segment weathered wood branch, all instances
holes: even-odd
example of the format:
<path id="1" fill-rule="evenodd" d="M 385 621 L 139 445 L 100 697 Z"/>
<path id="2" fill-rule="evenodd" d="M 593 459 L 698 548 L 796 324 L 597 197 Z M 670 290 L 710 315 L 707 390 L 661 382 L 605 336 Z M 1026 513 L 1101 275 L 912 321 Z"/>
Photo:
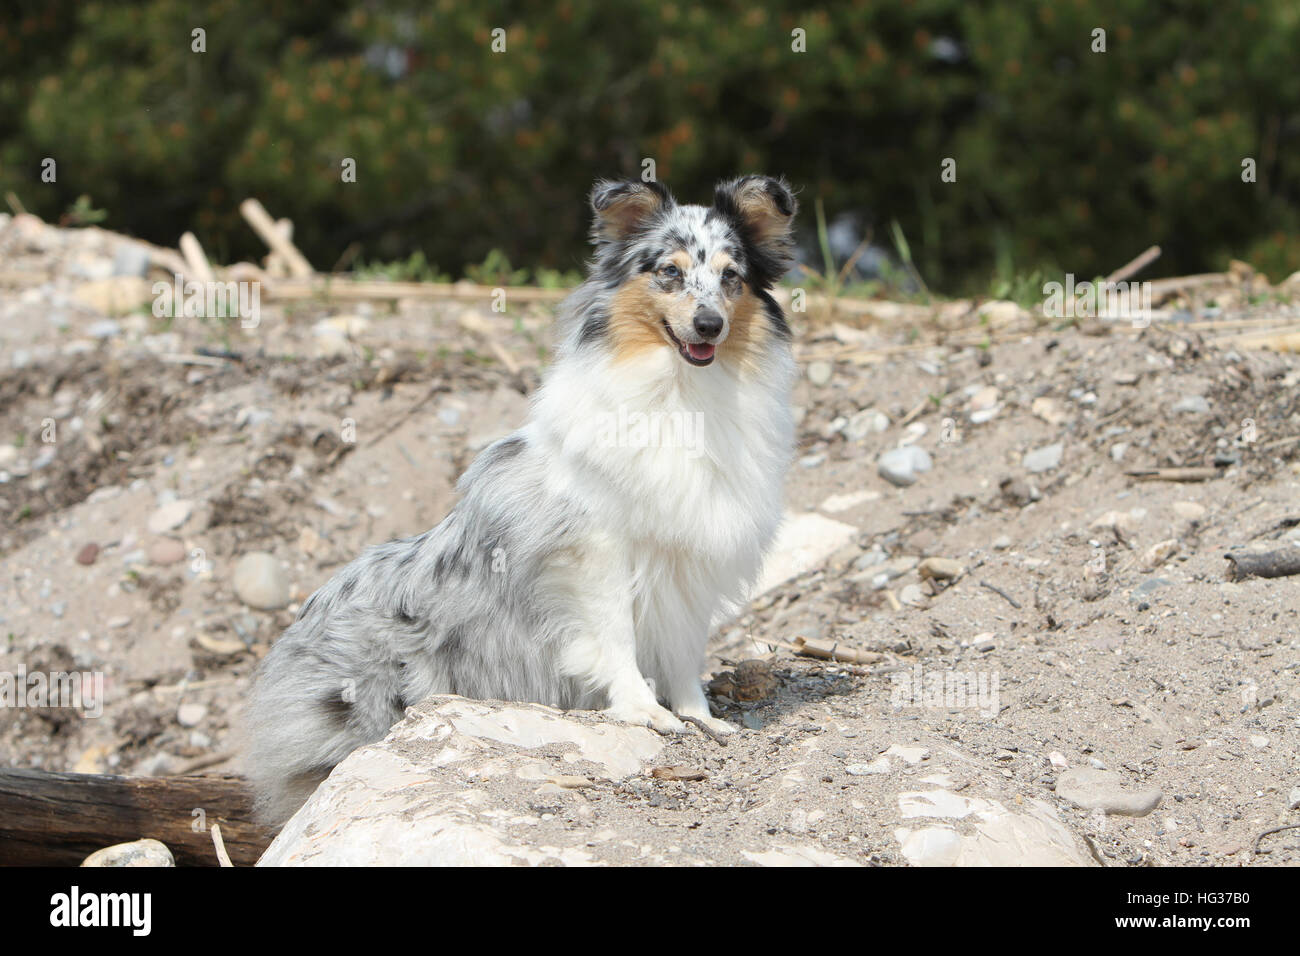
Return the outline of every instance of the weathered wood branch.
<path id="1" fill-rule="evenodd" d="M 0 865 L 78 866 L 90 853 L 107 846 L 149 837 L 166 844 L 179 865 L 216 866 L 218 861 L 209 828 L 220 823 L 225 847 L 234 865 L 253 865 L 274 836 L 274 831 L 251 820 L 252 794 L 244 778 L 230 775 L 163 777 L 133 777 L 53 772 L 27 769 L 0 769 Z"/>

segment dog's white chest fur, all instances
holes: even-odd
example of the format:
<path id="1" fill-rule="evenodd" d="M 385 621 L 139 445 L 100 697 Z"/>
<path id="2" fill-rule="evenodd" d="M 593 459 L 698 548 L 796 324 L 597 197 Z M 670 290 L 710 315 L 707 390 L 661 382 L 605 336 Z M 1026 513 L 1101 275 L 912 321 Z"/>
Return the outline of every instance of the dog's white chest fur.
<path id="1" fill-rule="evenodd" d="M 631 594 L 637 658 L 647 676 L 655 680 L 668 671 L 668 660 L 699 660 L 708 628 L 743 604 L 782 517 L 782 479 L 792 453 L 793 425 L 788 400 L 793 364 L 788 354 L 776 353 L 761 374 L 746 380 L 727 368 L 692 369 L 666 349 L 630 361 L 600 360 L 600 364 L 557 368 L 538 398 L 529 438 L 547 444 L 557 466 L 550 473 L 551 491 L 573 497 L 589 514 L 595 539 L 589 556 L 607 571 L 617 570 Z"/>

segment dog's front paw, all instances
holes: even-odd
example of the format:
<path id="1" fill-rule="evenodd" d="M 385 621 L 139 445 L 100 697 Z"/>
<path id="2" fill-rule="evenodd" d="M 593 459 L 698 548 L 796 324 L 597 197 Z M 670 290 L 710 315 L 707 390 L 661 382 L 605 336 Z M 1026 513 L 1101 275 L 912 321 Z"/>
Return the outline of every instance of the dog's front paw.
<path id="1" fill-rule="evenodd" d="M 663 734 L 679 734 L 685 732 L 686 726 L 669 711 L 661 706 L 656 704 L 645 706 L 636 705 L 632 706 L 612 707 L 602 712 L 607 716 L 617 721 L 647 726 Z"/>

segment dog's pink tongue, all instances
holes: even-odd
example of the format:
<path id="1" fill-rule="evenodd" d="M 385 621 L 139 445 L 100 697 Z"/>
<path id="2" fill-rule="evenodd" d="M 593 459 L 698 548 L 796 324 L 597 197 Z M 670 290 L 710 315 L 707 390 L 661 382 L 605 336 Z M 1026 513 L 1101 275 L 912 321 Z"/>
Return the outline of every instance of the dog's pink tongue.
<path id="1" fill-rule="evenodd" d="M 715 345 L 704 343 L 688 345 L 688 350 L 692 358 L 700 361 L 704 361 L 712 358 L 715 352 Z"/>

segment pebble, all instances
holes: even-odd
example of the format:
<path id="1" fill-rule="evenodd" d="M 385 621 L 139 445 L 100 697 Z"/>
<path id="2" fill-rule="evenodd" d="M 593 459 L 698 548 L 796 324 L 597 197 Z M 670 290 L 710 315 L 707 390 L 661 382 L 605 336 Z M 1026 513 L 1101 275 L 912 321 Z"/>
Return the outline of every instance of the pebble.
<path id="1" fill-rule="evenodd" d="M 833 366 L 828 362 L 819 360 L 809 364 L 807 368 L 807 377 L 812 384 L 819 387 L 825 387 L 830 381 L 833 374 Z"/>
<path id="2" fill-rule="evenodd" d="M 288 578 L 279 562 L 270 554 L 263 552 L 250 552 L 239 559 L 233 571 L 232 585 L 237 597 L 248 606 L 262 610 L 274 610 L 284 607 L 290 599 Z"/>
<path id="3" fill-rule="evenodd" d="M 1174 503 L 1172 507 L 1174 512 L 1177 516 L 1186 520 L 1199 520 L 1206 515 L 1207 509 L 1202 505 L 1198 503 L 1189 501 L 1180 501 Z"/>
<path id="4" fill-rule="evenodd" d="M 1151 546 L 1142 556 L 1141 563 L 1147 570 L 1153 570 L 1168 561 L 1179 549 L 1178 541 L 1174 539 L 1167 539 Z"/>
<path id="5" fill-rule="evenodd" d="M 986 386 L 977 390 L 969 399 L 968 408 L 970 412 L 978 412 L 991 410 L 997 407 L 1000 397 L 999 390 L 993 386 Z"/>
<path id="6" fill-rule="evenodd" d="M 132 842 L 113 845 L 94 852 L 84 860 L 81 867 L 175 867 L 174 859 L 169 849 L 161 842 L 151 839 L 143 839 Z"/>
<path id="7" fill-rule="evenodd" d="M 1120 775 L 1114 772 L 1089 768 L 1073 768 L 1062 774 L 1056 783 L 1056 793 L 1080 808 L 1087 810 L 1100 810 L 1109 815 L 1121 815 L 1139 817 L 1149 814 L 1162 802 L 1163 794 L 1159 789 L 1148 787 L 1129 789 Z"/>
<path id="8" fill-rule="evenodd" d="M 185 549 L 183 543 L 173 538 L 160 538 L 152 543 L 148 549 L 148 559 L 151 564 L 159 566 L 164 566 L 177 563 L 185 557 Z"/>
<path id="9" fill-rule="evenodd" d="M 848 765 L 845 769 L 850 776 L 864 776 L 884 774 L 890 772 L 891 766 L 888 757 L 881 757 L 876 760 L 866 764 L 860 763 Z"/>
<path id="10" fill-rule="evenodd" d="M 894 486 L 905 487 L 916 483 L 919 473 L 929 472 L 933 466 L 931 456 L 924 449 L 911 445 L 889 450 L 881 454 L 877 464 L 879 475 Z"/>
<path id="11" fill-rule="evenodd" d="M 208 714 L 208 708 L 200 703 L 189 702 L 180 705 L 177 710 L 176 717 L 177 721 L 181 726 L 189 728 L 198 726 Z"/>
<path id="12" fill-rule="evenodd" d="M 1068 420 L 1069 416 L 1053 398 L 1041 396 L 1031 402 L 1031 413 L 1046 422 L 1053 425 L 1059 425 Z"/>
<path id="13" fill-rule="evenodd" d="M 192 512 L 193 504 L 187 500 L 176 500 L 167 503 L 158 508 L 149 519 L 147 525 L 149 531 L 154 534 L 163 534 L 180 526 L 186 521 Z"/>
<path id="14" fill-rule="evenodd" d="M 926 596 L 924 591 L 918 584 L 910 584 L 903 587 L 900 592 L 899 597 L 900 602 L 906 605 L 914 607 L 920 607 L 925 605 L 926 601 Z"/>
<path id="15" fill-rule="evenodd" d="M 1288 797 L 1288 810 L 1300 810 L 1300 786 L 1292 788 Z"/>
<path id="16" fill-rule="evenodd" d="M 98 556 L 101 547 L 96 543 L 91 542 L 86 544 L 76 553 L 76 562 L 83 565 L 90 565 L 94 564 Z"/>
<path id="17" fill-rule="evenodd" d="M 1031 473 L 1040 473 L 1054 470 L 1060 465 L 1063 454 L 1063 443 L 1058 442 L 1026 453 L 1023 459 L 1023 467 Z"/>
<path id="18" fill-rule="evenodd" d="M 890 421 L 887 415 L 874 408 L 870 408 L 859 412 L 850 417 L 844 427 L 843 431 L 846 437 L 851 440 L 860 440 L 874 433 L 881 433 L 889 429 Z"/>
<path id="19" fill-rule="evenodd" d="M 992 547 L 996 550 L 1005 550 L 1011 547 L 1013 542 L 1011 538 L 1005 534 L 999 536 L 993 540 Z"/>
<path id="20" fill-rule="evenodd" d="M 828 513 L 839 513 L 868 502 L 879 499 L 881 495 L 876 491 L 867 490 L 858 492 L 829 496 L 819 505 L 820 509 Z"/>
<path id="21" fill-rule="evenodd" d="M 930 557 L 920 562 L 917 570 L 919 575 L 924 579 L 952 580 L 961 576 L 965 569 L 962 562 L 952 559 L 937 557 Z"/>
<path id="22" fill-rule="evenodd" d="M 1200 395 L 1188 395 L 1176 402 L 1171 409 L 1174 413 L 1196 414 L 1208 414 L 1211 410 L 1207 399 Z"/>

